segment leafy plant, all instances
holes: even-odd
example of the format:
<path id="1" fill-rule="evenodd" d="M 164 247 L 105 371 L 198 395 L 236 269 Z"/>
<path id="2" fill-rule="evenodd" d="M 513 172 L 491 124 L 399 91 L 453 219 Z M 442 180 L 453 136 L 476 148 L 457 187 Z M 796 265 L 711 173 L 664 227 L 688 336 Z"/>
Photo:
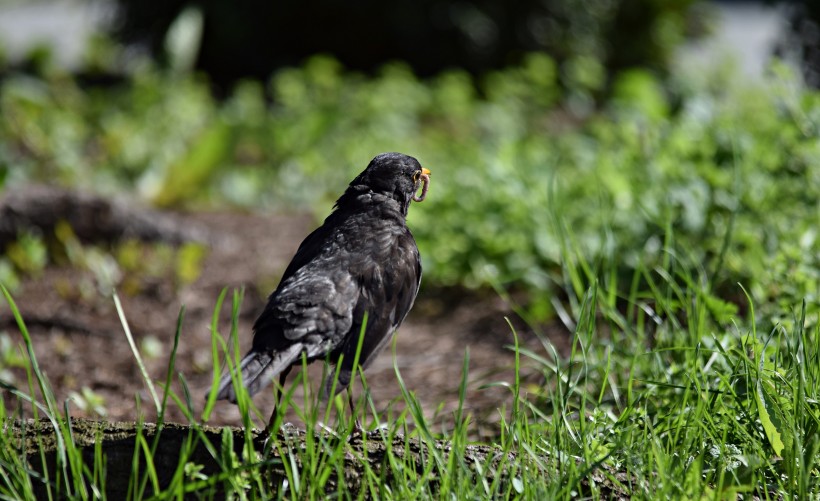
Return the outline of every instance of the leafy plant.
<path id="1" fill-rule="evenodd" d="M 80 410 L 92 413 L 97 416 L 105 418 L 107 414 L 107 411 L 105 405 L 105 399 L 88 387 L 83 387 L 80 392 L 72 392 L 68 395 L 73 404 L 77 406 Z"/>
<path id="2" fill-rule="evenodd" d="M 64 75 L 7 78 L 0 83 L 0 111 L 9 119 L 0 124 L 0 164 L 16 165 L 6 183 L 48 179 L 110 191 L 131 188 L 156 204 L 198 206 L 225 203 L 264 210 L 313 210 L 324 215 L 345 185 L 376 152 L 397 150 L 416 155 L 434 174 L 429 198 L 409 215 L 424 258 L 425 285 L 483 287 L 493 285 L 528 292 L 533 318 L 553 315 L 551 302 L 561 285 L 561 234 L 572 228 L 571 246 L 599 268 L 604 262 L 618 263 L 616 275 L 630 277 L 639 261 L 664 262 L 663 245 L 672 230 L 680 246 L 710 272 L 712 295 L 723 302 L 740 303 L 734 284 L 743 281 L 759 306 L 761 321 L 789 322 L 775 314 L 806 297 L 810 319 L 815 311 L 818 242 L 812 220 L 818 201 L 818 92 L 801 88 L 786 68 L 775 66 L 770 80 L 759 86 L 737 84 L 718 72 L 674 74 L 663 80 L 647 70 L 630 70 L 614 77 L 612 100 L 599 109 L 580 106 L 559 83 L 561 70 L 551 58 L 538 53 L 526 56 L 521 64 L 478 80 L 456 70 L 422 81 L 401 63 L 387 65 L 373 78 L 348 72 L 330 57 L 314 57 L 300 67 L 279 71 L 268 84 L 274 102 L 267 102 L 262 84 L 243 81 L 223 102 L 215 100 L 200 77 L 159 70 L 149 64 L 132 70 L 124 85 L 86 90 Z M 179 266 L 183 283 L 196 274 L 195 255 L 186 250 Z"/>

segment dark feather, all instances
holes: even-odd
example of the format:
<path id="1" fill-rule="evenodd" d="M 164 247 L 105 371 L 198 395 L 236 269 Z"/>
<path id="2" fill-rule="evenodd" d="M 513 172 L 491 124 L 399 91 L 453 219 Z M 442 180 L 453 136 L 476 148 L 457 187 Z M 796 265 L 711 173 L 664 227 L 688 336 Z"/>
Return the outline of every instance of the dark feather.
<path id="1" fill-rule="evenodd" d="M 365 314 L 367 321 L 359 362 L 364 369 L 387 344 L 413 305 L 419 287 L 422 271 L 417 246 L 406 224 L 407 211 L 416 191 L 429 182 L 428 173 L 414 158 L 396 153 L 378 155 L 360 175 L 353 180 L 326 220 L 303 241 L 286 270 L 277 289 L 270 296 L 266 306 L 254 325 L 253 347 L 240 364 L 243 383 L 253 395 L 280 373 L 285 373 L 305 355 L 308 361 L 328 357 L 335 363 L 342 357 L 336 392 L 340 392 L 349 385 L 353 372 L 353 363 Z M 234 401 L 236 396 L 227 374 L 221 381 L 218 397 Z M 328 390 L 334 383 L 332 374 L 325 385 Z"/>
<path id="2" fill-rule="evenodd" d="M 256 393 L 270 382 L 271 378 L 280 373 L 295 362 L 301 352 L 301 348 L 298 344 L 294 344 L 288 349 L 272 354 L 268 352 L 256 351 L 250 351 L 241 361 L 239 365 L 243 384 L 251 395 Z M 230 372 L 221 377 L 216 399 L 226 399 L 233 403 L 237 403 L 237 398 Z"/>

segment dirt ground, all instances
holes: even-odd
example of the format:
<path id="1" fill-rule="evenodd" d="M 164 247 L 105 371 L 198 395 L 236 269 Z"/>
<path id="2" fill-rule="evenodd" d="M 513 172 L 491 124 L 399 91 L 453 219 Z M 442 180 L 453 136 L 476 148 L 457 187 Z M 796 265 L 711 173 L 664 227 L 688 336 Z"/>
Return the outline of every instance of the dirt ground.
<path id="1" fill-rule="evenodd" d="M 227 336 L 230 329 L 230 291 L 245 287 L 238 328 L 242 352 L 250 347 L 252 324 L 302 238 L 318 223 L 305 214 L 186 213 L 172 215 L 185 226 L 200 227 L 209 235 L 209 250 L 199 279 L 187 286 L 175 288 L 170 280 L 158 280 L 135 295 L 121 294 L 123 308 L 139 347 L 156 340 L 162 348 L 145 361 L 152 380 L 164 382 L 180 307 L 186 308 L 175 367 L 174 391 L 183 396 L 180 374 L 188 385 L 197 420 L 201 416 L 205 395 L 210 387 L 213 367 L 210 322 L 219 292 L 226 287 L 230 290 L 219 323 L 221 335 Z M 382 353 L 365 373 L 373 403 L 382 421 L 405 408 L 393 365 L 394 361 L 407 387 L 421 401 L 426 416 L 439 430 L 450 427 L 457 402 L 465 350 L 469 350 L 469 380 L 466 396 L 466 413 L 473 415 L 470 433 L 473 439 L 490 440 L 498 433 L 496 424 L 511 402 L 511 390 L 499 385 L 483 387 L 490 382 L 513 382 L 512 332 L 505 317 L 513 323 L 524 346 L 546 355 L 541 340 L 494 295 L 423 287 L 413 310 L 397 334 L 394 359 L 391 348 Z M 50 265 L 39 276 L 27 278 L 13 294 L 31 333 L 38 361 L 49 379 L 59 402 L 87 387 L 104 399 L 105 419 L 113 421 L 134 421 L 142 413 L 149 422 L 157 417 L 110 296 L 101 294 L 80 298 L 64 292 L 89 272 L 65 266 Z M 219 425 L 241 425 L 240 414 L 234 405 L 219 401 L 208 423 Z M 0 330 L 19 342 L 23 340 L 3 300 L 0 304 Z M 260 428 L 273 406 L 270 386 L 253 399 L 263 417 L 254 418 Z M 561 351 L 566 350 L 566 333 L 557 327 L 547 330 L 550 341 Z M 543 384 L 543 378 L 536 370 L 524 369 L 525 386 Z M 184 423 L 188 420 L 173 402 L 165 420 Z M 309 372 L 309 382 L 318 388 L 323 364 L 316 363 Z M 72 416 L 100 418 L 97 414 L 70 404 Z M 25 389 L 25 373 L 12 368 L 13 384 Z M 298 414 L 292 409 L 286 419 L 300 425 Z M 295 404 L 302 405 L 301 385 L 295 393 Z M 362 395 L 362 385 L 356 382 L 354 396 Z M 7 408 L 14 405 L 8 393 L 4 397 Z M 363 420 L 373 423 L 374 415 L 369 411 Z M 297 379 L 297 371 L 293 370 L 287 384 Z"/>

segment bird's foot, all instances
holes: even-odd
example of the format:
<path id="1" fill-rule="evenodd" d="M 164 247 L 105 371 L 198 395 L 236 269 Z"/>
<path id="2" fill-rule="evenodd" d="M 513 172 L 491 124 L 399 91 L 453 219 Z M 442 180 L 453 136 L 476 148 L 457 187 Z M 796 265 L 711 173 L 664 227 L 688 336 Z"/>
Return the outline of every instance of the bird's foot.
<path id="1" fill-rule="evenodd" d="M 359 419 L 357 418 L 354 423 L 352 430 L 348 437 L 348 443 L 355 439 L 363 437 L 366 433 Z"/>
<path id="2" fill-rule="evenodd" d="M 274 422 L 270 421 L 263 431 L 270 439 L 274 437 L 280 433 L 285 437 L 293 436 L 297 436 L 299 434 L 298 429 L 293 423 L 289 422 L 281 424 L 278 429 L 274 428 Z"/>

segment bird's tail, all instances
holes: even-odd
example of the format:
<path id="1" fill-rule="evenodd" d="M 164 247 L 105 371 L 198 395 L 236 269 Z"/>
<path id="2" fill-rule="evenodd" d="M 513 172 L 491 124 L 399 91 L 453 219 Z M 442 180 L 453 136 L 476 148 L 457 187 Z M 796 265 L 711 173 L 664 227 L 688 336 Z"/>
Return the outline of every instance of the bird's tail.
<path id="1" fill-rule="evenodd" d="M 301 343 L 296 343 L 282 351 L 273 353 L 253 350 L 247 353 L 238 366 L 243 384 L 251 396 L 269 384 L 273 378 L 290 366 L 298 359 L 303 347 Z M 217 399 L 226 399 L 233 403 L 237 403 L 237 395 L 233 383 L 232 374 L 228 372 L 222 376 L 218 388 Z"/>
<path id="2" fill-rule="evenodd" d="M 328 400 L 346 389 L 350 384 L 352 377 L 352 371 L 343 367 L 340 367 L 337 380 L 336 375 L 336 371 L 332 370 L 330 372 L 326 378 L 324 388 L 323 399 Z"/>

